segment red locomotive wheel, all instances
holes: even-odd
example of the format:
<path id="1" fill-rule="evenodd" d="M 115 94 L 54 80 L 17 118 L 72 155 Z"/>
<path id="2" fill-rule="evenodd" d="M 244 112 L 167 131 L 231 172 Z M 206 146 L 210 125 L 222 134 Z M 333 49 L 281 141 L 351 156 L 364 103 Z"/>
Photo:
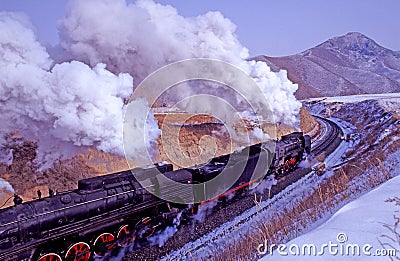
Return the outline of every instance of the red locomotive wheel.
<path id="1" fill-rule="evenodd" d="M 91 254 L 90 247 L 87 243 L 83 242 L 79 242 L 74 244 L 67 250 L 65 257 L 66 261 L 88 261 L 89 259 Z"/>
<path id="2" fill-rule="evenodd" d="M 108 251 L 115 247 L 114 239 L 115 241 L 115 239 L 113 235 L 109 233 L 103 233 L 97 237 L 94 243 L 94 253 L 98 256 L 104 256 L 106 253 Z"/>
<path id="3" fill-rule="evenodd" d="M 149 217 L 144 217 L 143 219 L 136 224 L 135 228 L 137 232 L 136 231 L 137 238 L 142 239 L 147 239 L 153 235 L 156 230 L 160 225 L 161 224 L 157 223 Z"/>
<path id="4" fill-rule="evenodd" d="M 144 217 L 143 219 L 142 217 L 141 223 L 146 224 L 148 224 L 151 220 L 151 218 L 149 217 Z"/>
<path id="5" fill-rule="evenodd" d="M 133 234 L 133 230 L 128 226 L 130 225 L 123 225 L 119 230 L 117 236 L 118 245 L 123 247 L 126 246 L 130 245 L 135 239 L 135 237 Z"/>
<path id="6" fill-rule="evenodd" d="M 42 256 L 37 260 L 39 261 L 62 261 L 62 259 L 58 254 L 54 253 L 49 253 L 47 254 L 46 254 Z"/>

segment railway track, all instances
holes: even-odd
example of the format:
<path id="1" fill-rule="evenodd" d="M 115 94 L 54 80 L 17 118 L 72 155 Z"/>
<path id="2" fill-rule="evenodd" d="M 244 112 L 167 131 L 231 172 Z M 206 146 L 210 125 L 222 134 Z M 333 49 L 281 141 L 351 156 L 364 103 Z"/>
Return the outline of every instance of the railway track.
<path id="1" fill-rule="evenodd" d="M 254 195 L 248 195 L 221 209 L 215 211 L 202 223 L 194 225 L 190 224 L 183 225 L 175 235 L 162 247 L 154 246 L 146 246 L 136 250 L 132 253 L 127 255 L 123 260 L 157 259 L 172 251 L 192 242 L 200 240 L 200 242 L 191 246 L 186 250 L 179 253 L 183 256 L 189 257 L 191 253 L 212 244 L 215 240 L 235 231 L 237 227 L 256 217 L 258 213 L 289 194 L 297 187 L 309 183 L 311 179 L 315 177 L 309 168 L 307 169 L 298 169 L 291 172 L 290 174 L 279 179 L 277 185 L 273 186 L 270 192 L 264 192 L 263 197 L 267 199 L 271 197 L 269 202 L 260 206 L 254 210 Z M 311 154 L 316 155 L 321 154 L 330 148 L 332 143 L 338 138 L 342 131 L 337 124 L 333 122 L 318 116 L 314 116 L 323 128 L 321 134 L 312 145 Z M 212 231 L 216 228 L 233 220 L 232 224 L 217 232 Z M 295 182 L 300 182 L 295 186 L 289 186 Z M 244 217 L 235 220 L 245 212 Z M 205 237 L 204 241 L 199 239 Z"/>
<path id="2" fill-rule="evenodd" d="M 317 155 L 319 154 L 328 148 L 334 141 L 336 139 L 340 136 L 343 135 L 341 130 L 337 124 L 332 121 L 323 118 L 319 116 L 313 115 L 320 124 L 320 126 L 324 126 L 324 130 L 326 130 L 320 135 L 323 137 L 322 140 L 318 139 L 313 143 L 312 144 L 311 151 L 313 155 Z"/>
<path id="3" fill-rule="evenodd" d="M 236 195 L 229 204 L 219 204 L 212 209 L 211 218 L 207 217 L 207 221 L 200 224 L 193 224 L 193 220 L 192 216 L 183 223 L 183 229 L 179 229 L 177 234 L 181 233 L 180 236 L 177 235 L 166 244 L 166 248 L 160 250 L 160 248 L 148 246 L 139 249 L 133 253 L 137 257 L 125 259 L 127 260 L 148 259 L 155 259 L 189 242 L 192 242 L 210 232 L 215 228 L 239 217 L 246 211 L 254 207 L 254 200 L 253 193 L 243 193 L 243 191 L 238 191 L 240 195 Z M 106 224 L 109 228 L 124 222 L 121 216 L 106 212 L 105 217 L 110 220 L 104 220 L 103 216 L 99 216 L 99 220 L 93 218 L 90 223 L 93 228 L 89 227 L 84 232 L 80 231 L 80 223 L 78 222 L 73 226 L 69 226 L 67 230 L 63 232 L 64 226 L 55 226 L 51 233 L 51 237 L 47 237 L 41 241 L 26 241 L 23 245 L 8 252 L 0 253 L 0 260 L 16 260 L 21 257 L 26 259 L 35 260 L 38 258 L 40 250 L 31 252 L 29 250 L 45 244 L 49 239 L 57 245 L 62 244 L 68 245 L 69 240 L 67 236 L 79 234 L 79 238 L 84 237 L 97 229 L 99 225 Z M 264 198 L 269 198 L 275 195 L 282 195 L 279 197 L 275 197 L 275 201 L 284 197 L 280 192 L 286 189 L 289 185 L 307 177 L 311 171 L 310 169 L 298 168 L 290 172 L 282 173 L 282 176 L 276 176 L 278 183 L 269 190 L 267 196 L 265 189 L 262 193 Z M 318 118 L 322 128 L 311 149 L 315 155 L 325 150 L 329 147 L 331 142 L 337 138 L 339 134 L 339 130 L 336 124 L 322 118 Z M 255 212 L 238 221 L 235 226 L 244 224 L 253 218 L 257 213 Z M 124 249 L 114 247 L 113 252 L 119 251 Z M 149 245 L 148 243 L 137 240 L 137 243 Z M 208 244 L 203 244 L 193 249 L 196 250 Z M 302 146 L 304 152 L 305 142 L 303 138 Z M 151 251 L 151 255 L 146 254 L 146 249 Z M 51 258 L 61 258 L 54 254 Z M 223 198 L 222 201 L 229 201 L 229 198 Z M 107 185 L 120 183 L 101 183 Z M 58 225 L 64 219 L 58 219 Z M 118 260 L 123 256 L 119 254 L 119 258 L 112 260 Z M 225 231 L 226 232 L 233 231 L 232 228 Z M 158 233 L 163 231 L 156 231 L 156 235 L 161 235 Z M 109 260 L 107 256 L 102 260 Z M 120 207 L 116 213 L 121 211 Z M 289 151 L 294 149 L 290 147 Z M 41 202 L 35 202 L 37 205 Z M 303 135 L 299 133 L 295 135 Z M 26 203 L 25 205 L 34 203 Z M 29 205 L 32 209 L 36 209 Z M 88 237 L 87 240 L 92 240 Z M 141 255 L 138 258 L 137 254 Z M 46 214 L 51 213 L 47 211 Z"/>

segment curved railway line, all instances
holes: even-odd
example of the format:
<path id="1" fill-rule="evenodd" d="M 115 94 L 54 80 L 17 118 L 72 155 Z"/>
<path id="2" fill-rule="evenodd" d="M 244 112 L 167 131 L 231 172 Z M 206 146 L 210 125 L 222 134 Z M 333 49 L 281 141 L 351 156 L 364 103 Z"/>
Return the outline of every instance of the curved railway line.
<path id="1" fill-rule="evenodd" d="M 289 187 L 292 183 L 299 182 L 299 185 L 308 183 L 314 176 L 310 168 L 300 168 L 293 171 L 288 175 L 279 178 L 277 185 L 273 186 L 269 192 L 264 192 L 263 198 L 272 198 L 269 203 L 254 209 L 254 195 L 248 195 L 241 197 L 232 204 L 227 204 L 223 207 L 216 207 L 203 223 L 197 223 L 183 224 L 173 237 L 168 240 L 162 247 L 156 246 L 144 246 L 125 256 L 123 260 L 158 259 L 170 252 L 190 244 L 189 248 L 179 253 L 184 256 L 190 257 L 191 253 L 211 244 L 217 239 L 222 237 L 236 230 L 238 226 L 247 222 L 255 217 L 261 211 L 268 207 L 275 202 L 291 193 L 294 188 L 293 186 Z M 319 136 L 312 142 L 311 154 L 315 156 L 323 153 L 328 154 L 332 152 L 340 142 L 340 137 L 342 134 L 340 127 L 335 123 L 329 120 L 313 115 L 319 123 L 322 129 Z M 216 234 L 213 230 L 220 226 L 235 219 L 232 224 L 225 227 L 223 231 L 219 230 Z M 247 212 L 242 218 L 237 219 L 237 217 Z M 189 243 L 195 241 L 200 243 L 194 244 Z M 203 237 L 206 239 L 199 240 Z"/>
<path id="2" fill-rule="evenodd" d="M 336 139 L 343 134 L 341 130 L 338 125 L 334 122 L 323 118 L 319 116 L 313 115 L 319 123 L 324 129 L 325 130 L 323 134 L 320 135 L 324 138 L 318 139 L 314 142 L 312 144 L 312 154 L 317 155 L 324 151 L 328 149 L 328 148 L 335 140 Z"/>
<path id="3" fill-rule="evenodd" d="M 153 259 L 157 259 L 174 250 L 181 247 L 190 242 L 193 242 L 211 232 L 217 227 L 225 223 L 235 220 L 245 212 L 254 207 L 254 196 L 250 193 L 241 193 L 241 195 L 234 197 L 230 203 L 235 202 L 235 204 L 219 204 L 213 208 L 211 213 L 203 223 L 196 223 L 191 220 L 182 224 L 174 236 L 168 240 L 164 246 L 160 247 L 156 246 L 152 246 L 147 243 L 126 256 L 123 260 Z M 263 198 L 269 198 L 274 197 L 270 203 L 271 204 L 282 198 L 291 191 L 288 187 L 292 184 L 300 180 L 305 183 L 312 175 L 311 168 L 298 168 L 285 175 L 277 177 L 278 181 L 277 185 L 274 185 L 268 193 L 264 192 Z M 341 132 L 338 126 L 334 123 L 318 116 L 317 119 L 320 124 L 322 130 L 319 136 L 314 141 L 311 148 L 311 154 L 317 155 L 323 152 L 329 154 L 328 150 L 332 148 L 332 143 L 337 140 Z M 247 222 L 256 216 L 259 211 L 253 212 L 250 211 L 247 215 L 237 221 L 234 227 L 227 228 L 225 232 L 234 231 L 235 226 L 243 224 Z M 211 237 L 210 241 L 205 241 L 188 251 L 189 253 L 203 247 L 214 240 Z M 19 252 L 28 250 L 31 246 L 29 242 L 17 251 Z M 116 252 L 126 250 L 122 248 L 113 250 L 113 256 Z M 110 256 L 106 256 L 103 260 L 109 260 Z M 0 259 L 6 258 L 7 259 L 12 256 L 4 256 Z M 118 259 L 125 254 L 121 252 Z M 19 254 L 15 252 L 10 255 Z M 280 192 L 285 191 L 285 193 Z"/>

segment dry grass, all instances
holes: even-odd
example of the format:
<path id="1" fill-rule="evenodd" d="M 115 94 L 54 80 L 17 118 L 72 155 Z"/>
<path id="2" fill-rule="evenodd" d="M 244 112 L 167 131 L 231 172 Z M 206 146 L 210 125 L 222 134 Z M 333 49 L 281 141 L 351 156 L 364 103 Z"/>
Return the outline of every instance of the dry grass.
<path id="1" fill-rule="evenodd" d="M 245 236 L 231 243 L 223 253 L 215 251 L 212 260 L 255 260 L 260 257 L 256 252 L 257 246 L 261 243 L 268 242 L 267 249 L 273 244 L 277 245 L 285 242 L 300 235 L 305 228 L 322 218 L 336 209 L 344 203 L 349 201 L 356 196 L 382 183 L 390 178 L 390 174 L 384 167 L 382 162 L 378 157 L 373 160 L 369 160 L 364 164 L 359 166 L 353 163 L 348 164 L 345 169 L 340 169 L 320 184 L 318 188 L 302 200 L 284 208 L 281 212 L 275 214 L 269 221 L 259 222 L 257 232 Z M 359 175 L 366 172 L 368 168 L 368 175 L 362 179 L 365 181 L 358 186 L 351 185 L 352 180 Z M 255 204 L 259 206 L 259 201 L 255 199 Z"/>
<path id="2" fill-rule="evenodd" d="M 385 234 L 381 236 L 381 239 L 377 238 L 383 248 L 387 250 L 389 249 L 393 249 L 396 251 L 397 255 L 400 253 L 400 216 L 396 215 L 393 216 L 394 221 L 394 225 L 387 224 L 383 224 L 384 227 L 389 231 L 389 235 Z M 394 198 L 390 198 L 385 202 L 394 202 L 396 206 L 400 206 L 400 200 L 399 196 Z M 396 257 L 390 257 L 392 261 L 393 260 L 400 260 L 400 258 L 395 256 Z"/>
<path id="3" fill-rule="evenodd" d="M 225 247 L 226 251 L 221 252 L 216 250 L 212 259 L 215 260 L 255 260 L 261 257 L 257 253 L 257 248 L 260 243 L 268 242 L 267 249 L 273 244 L 277 244 L 284 243 L 302 234 L 305 229 L 311 224 L 325 217 L 339 208 L 339 207 L 367 191 L 386 181 L 391 177 L 390 172 L 393 171 L 389 166 L 385 167 L 382 161 L 389 155 L 400 148 L 399 143 L 393 142 L 389 135 L 377 143 L 377 134 L 381 133 L 388 126 L 395 123 L 397 118 L 392 119 L 382 125 L 374 124 L 376 120 L 372 119 L 368 112 L 362 110 L 362 108 L 358 108 L 360 113 L 353 113 L 353 125 L 356 125 L 360 135 L 360 141 L 352 151 L 349 151 L 347 156 L 353 158 L 339 170 L 318 184 L 318 188 L 307 194 L 297 202 L 293 203 L 266 220 L 259 223 L 255 233 L 249 234 Z M 399 231 L 400 219 L 395 217 L 395 227 L 386 226 L 391 233 L 391 237 L 398 245 L 400 238 Z M 400 137 L 400 131 L 396 130 L 391 135 Z M 349 115 L 346 111 L 343 116 Z"/>

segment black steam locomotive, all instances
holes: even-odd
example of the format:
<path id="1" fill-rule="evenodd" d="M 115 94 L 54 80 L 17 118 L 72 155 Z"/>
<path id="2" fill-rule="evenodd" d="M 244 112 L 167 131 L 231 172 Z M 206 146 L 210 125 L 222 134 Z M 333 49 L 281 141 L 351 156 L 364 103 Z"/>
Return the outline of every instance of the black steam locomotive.
<path id="1" fill-rule="evenodd" d="M 135 241 L 144 241 L 164 226 L 171 224 L 178 214 L 183 212 L 188 216 L 196 210 L 199 204 L 245 188 L 251 184 L 259 181 L 267 174 L 283 174 L 293 167 L 303 158 L 303 154 L 310 153 L 310 137 L 298 131 L 283 137 L 276 144 L 275 151 L 271 151 L 265 143 L 256 144 L 234 153 L 214 158 L 205 164 L 184 169 L 173 171 L 171 164 L 157 165 L 146 168 L 137 168 L 127 171 L 81 180 L 76 190 L 61 193 L 26 203 L 17 202 L 15 206 L 0 210 L 0 260 L 38 260 L 43 261 L 60 260 L 91 260 L 96 256 L 102 256 L 118 246 L 132 245 Z M 165 180 L 174 180 L 177 184 L 193 184 L 193 186 L 171 186 Z M 224 178 L 212 184 L 206 181 L 218 179 L 222 172 Z M 224 187 L 223 194 L 217 187 Z M 174 200 L 163 200 L 164 196 Z M 199 202 L 194 205 L 187 202 Z"/>

